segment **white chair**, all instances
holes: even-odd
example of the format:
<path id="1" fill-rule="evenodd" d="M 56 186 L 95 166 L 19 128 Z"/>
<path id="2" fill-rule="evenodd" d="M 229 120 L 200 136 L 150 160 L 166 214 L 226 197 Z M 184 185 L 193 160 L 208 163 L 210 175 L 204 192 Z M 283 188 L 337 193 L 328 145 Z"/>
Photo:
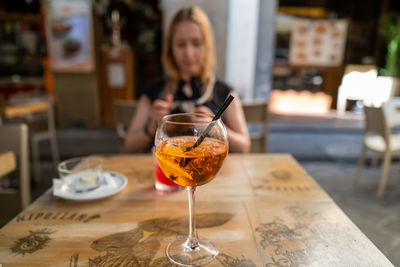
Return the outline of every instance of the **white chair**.
<path id="1" fill-rule="evenodd" d="M 28 128 L 26 124 L 11 124 L 0 126 L 0 151 L 13 151 L 16 157 L 16 174 L 18 181 L 18 186 L 16 189 L 12 188 L 0 188 L 0 218 L 0 225 L 1 225 L 11 219 L 30 204 L 31 198 L 31 194 L 29 170 L 29 153 L 28 132 Z"/>
<path id="2" fill-rule="evenodd" d="M 395 97 L 382 104 L 382 106 L 386 115 L 388 127 L 391 128 L 400 126 L 400 97 Z"/>
<path id="3" fill-rule="evenodd" d="M 377 75 L 377 67 L 374 65 L 347 65 L 343 76 L 341 84 L 338 89 L 337 106 L 337 111 L 340 113 L 345 113 L 347 105 L 347 100 L 362 100 L 365 104 L 365 102 L 369 102 L 369 98 L 371 93 L 375 86 Z"/>
<path id="4" fill-rule="evenodd" d="M 381 175 L 377 194 L 378 198 L 382 198 L 384 194 L 388 174 L 393 153 L 400 153 L 400 134 L 392 134 L 388 122 L 387 115 L 383 107 L 372 107 L 364 106 L 365 119 L 365 123 L 363 143 L 361 154 L 359 159 L 357 171 L 355 177 L 357 183 L 360 177 L 366 154 L 368 149 L 378 153 L 383 154 L 383 163 Z"/>
<path id="5" fill-rule="evenodd" d="M 247 124 L 251 140 L 251 144 L 250 153 L 263 153 L 267 152 L 268 132 L 268 106 L 267 102 L 257 102 L 249 103 L 243 102 L 243 109 Z"/>

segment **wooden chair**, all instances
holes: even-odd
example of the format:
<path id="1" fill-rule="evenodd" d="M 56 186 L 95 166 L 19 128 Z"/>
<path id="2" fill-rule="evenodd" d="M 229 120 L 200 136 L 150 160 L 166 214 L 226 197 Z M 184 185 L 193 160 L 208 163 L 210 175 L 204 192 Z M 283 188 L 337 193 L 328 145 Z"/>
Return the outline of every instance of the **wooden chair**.
<path id="1" fill-rule="evenodd" d="M 267 102 L 258 102 L 249 103 L 243 102 L 243 108 L 251 140 L 251 146 L 250 153 L 267 153 L 268 131 L 268 106 Z"/>
<path id="2" fill-rule="evenodd" d="M 44 124 L 41 128 L 37 129 L 34 128 L 34 124 L 32 122 L 29 126 L 32 133 L 30 137 L 32 152 L 33 166 L 35 182 L 39 183 L 41 179 L 40 170 L 40 162 L 39 143 L 43 141 L 48 140 L 50 144 L 52 159 L 55 170 L 59 162 L 59 154 L 57 141 L 56 136 L 55 122 L 54 109 L 54 105 L 52 100 L 49 96 L 46 100 L 48 105 L 46 111 L 42 115 L 43 120 Z"/>
<path id="3" fill-rule="evenodd" d="M 384 194 L 388 174 L 393 153 L 394 154 L 400 152 L 400 134 L 392 134 L 388 122 L 387 115 L 385 112 L 383 107 L 372 107 L 364 106 L 365 122 L 363 145 L 355 178 L 358 183 L 364 163 L 366 154 L 368 149 L 378 153 L 383 154 L 383 163 L 381 175 L 377 194 L 378 198 L 382 198 Z"/>
<path id="4" fill-rule="evenodd" d="M 124 142 L 126 134 L 126 132 L 129 126 L 138 104 L 138 102 L 134 100 L 116 100 L 114 101 L 113 102 L 113 113 L 115 126 L 119 145 L 119 150 L 122 151 L 124 150 Z"/>
<path id="5" fill-rule="evenodd" d="M 40 158 L 39 143 L 48 140 L 50 144 L 52 159 L 55 170 L 59 162 L 59 155 L 56 137 L 55 121 L 53 100 L 48 95 L 39 101 L 30 103 L 28 102 L 15 105 L 5 105 L 4 116 L 5 121 L 15 123 L 26 123 L 28 126 L 30 135 L 29 137 L 32 150 L 33 171 L 35 183 L 39 184 L 41 180 L 40 167 Z"/>
<path id="6" fill-rule="evenodd" d="M 0 188 L 0 209 L 1 219 L 0 224 L 4 223 L 18 214 L 23 209 L 29 205 L 31 200 L 31 194 L 29 170 L 29 153 L 28 132 L 28 128 L 26 124 L 10 124 L 6 125 L 0 126 L 0 151 L 11 151 L 15 154 L 17 163 L 16 174 L 18 181 L 18 189 L 10 188 Z"/>

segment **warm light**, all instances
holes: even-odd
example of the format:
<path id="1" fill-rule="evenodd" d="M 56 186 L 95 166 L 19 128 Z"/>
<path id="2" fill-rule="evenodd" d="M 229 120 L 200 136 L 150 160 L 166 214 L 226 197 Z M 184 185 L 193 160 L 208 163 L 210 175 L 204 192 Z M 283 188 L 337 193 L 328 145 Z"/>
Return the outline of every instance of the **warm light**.
<path id="1" fill-rule="evenodd" d="M 346 109 L 346 100 L 362 100 L 364 105 L 373 106 L 381 106 L 383 102 L 388 101 L 391 96 L 394 95 L 395 81 L 392 77 L 377 76 L 376 70 L 371 70 L 366 72 L 352 71 L 345 75 L 343 78 L 341 86 L 339 88 L 338 95 L 337 110 L 340 112 L 344 112 Z"/>
<path id="2" fill-rule="evenodd" d="M 320 92 L 312 93 L 314 92 L 304 91 L 299 92 L 292 90 L 283 91 L 279 90 L 273 90 L 270 94 L 269 107 L 270 111 L 274 113 L 285 114 L 306 114 L 311 115 L 326 114 L 330 109 L 332 98 L 328 95 L 324 93 Z"/>

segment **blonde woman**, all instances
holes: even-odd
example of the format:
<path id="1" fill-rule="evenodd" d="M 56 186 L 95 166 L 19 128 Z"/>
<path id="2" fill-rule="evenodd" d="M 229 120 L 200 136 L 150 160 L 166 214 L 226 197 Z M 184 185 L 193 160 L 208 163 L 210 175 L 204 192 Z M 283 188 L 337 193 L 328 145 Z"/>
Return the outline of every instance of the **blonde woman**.
<path id="1" fill-rule="evenodd" d="M 216 61 L 214 43 L 214 39 L 210 22 L 203 10 L 198 7 L 187 7 L 179 10 L 173 18 L 163 44 L 162 60 L 165 76 L 154 81 L 142 91 L 137 110 L 133 118 L 125 140 L 125 147 L 127 151 L 137 153 L 148 152 L 153 144 L 158 120 L 167 114 L 179 112 L 194 112 L 214 115 L 227 97 L 231 94 L 236 97 L 222 117 L 227 129 L 230 152 L 249 152 L 250 140 L 242 108 L 239 98 L 231 88 L 217 79 L 214 74 Z"/>

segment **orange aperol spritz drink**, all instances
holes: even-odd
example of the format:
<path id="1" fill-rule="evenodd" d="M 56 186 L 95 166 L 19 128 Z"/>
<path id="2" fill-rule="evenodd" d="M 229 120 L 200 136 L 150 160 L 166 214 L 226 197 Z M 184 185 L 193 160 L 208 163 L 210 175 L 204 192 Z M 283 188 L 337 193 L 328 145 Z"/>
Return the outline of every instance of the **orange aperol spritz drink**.
<path id="1" fill-rule="evenodd" d="M 168 245 L 166 249 L 167 257 L 174 263 L 185 266 L 198 266 L 206 264 L 212 261 L 218 254 L 218 250 L 212 242 L 205 238 L 198 238 L 196 230 L 194 204 L 196 187 L 205 184 L 214 179 L 221 167 L 228 153 L 227 133 L 222 121 L 203 114 L 188 113 L 168 115 L 163 117 L 157 129 L 155 140 L 156 149 L 155 154 L 160 167 L 166 176 L 177 184 L 186 187 L 188 192 L 189 206 L 189 233 L 187 237 L 179 237 Z"/>
<path id="2" fill-rule="evenodd" d="M 166 176 L 175 183 L 182 186 L 191 186 L 191 187 L 203 185 L 211 180 L 215 177 L 228 153 L 227 147 L 226 143 L 214 138 L 206 137 L 200 145 L 191 151 L 187 151 L 187 149 L 195 144 L 197 138 L 192 136 L 181 136 L 167 139 L 160 144 L 156 152 L 156 156 L 160 166 Z"/>

